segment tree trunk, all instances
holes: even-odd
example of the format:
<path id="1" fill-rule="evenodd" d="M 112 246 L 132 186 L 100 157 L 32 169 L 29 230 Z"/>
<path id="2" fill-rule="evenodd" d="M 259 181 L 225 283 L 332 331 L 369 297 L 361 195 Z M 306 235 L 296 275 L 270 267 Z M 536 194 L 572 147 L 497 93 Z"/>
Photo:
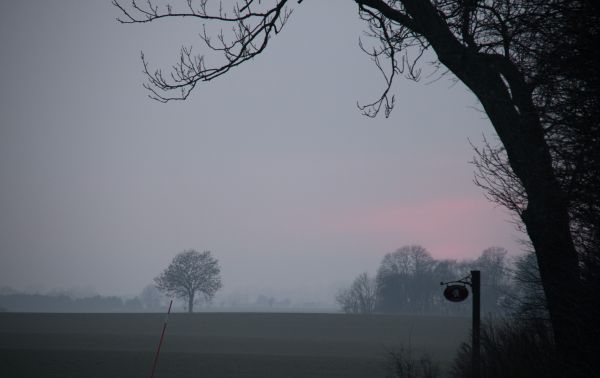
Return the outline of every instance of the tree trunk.
<path id="1" fill-rule="evenodd" d="M 195 294 L 193 291 L 188 294 L 188 313 L 193 313 L 193 309 L 194 299 Z"/>
<path id="2" fill-rule="evenodd" d="M 527 96 L 527 102 L 521 104 L 514 100 L 520 95 L 515 93 L 515 87 L 511 85 L 510 93 L 504 81 L 507 77 L 484 57 L 466 52 L 460 58 L 440 56 L 440 60 L 460 78 L 477 96 L 490 119 L 507 152 L 510 166 L 521 181 L 526 191 L 528 204 L 522 214 L 522 218 L 535 251 L 546 296 L 557 347 L 572 373 L 581 368 L 586 337 L 590 334 L 583 329 L 586 325 L 582 318 L 582 307 L 577 300 L 583 297 L 579 273 L 578 260 L 570 229 L 567 201 L 554 173 L 552 161 L 539 118 L 532 104 L 531 95 Z M 591 360 L 586 358 L 588 366 Z M 518 84 L 525 86 L 524 82 Z"/>
<path id="3" fill-rule="evenodd" d="M 578 298 L 584 298 L 579 272 L 578 259 L 570 230 L 567 201 L 554 173 L 551 157 L 537 110 L 533 104 L 532 94 L 518 68 L 504 56 L 484 54 L 467 48 L 457 40 L 429 1 L 404 1 L 405 9 L 419 27 L 419 32 L 430 42 L 440 61 L 473 91 L 482 104 L 506 150 L 511 168 L 521 181 L 527 193 L 528 204 L 522 217 L 535 250 L 559 353 L 564 357 L 571 376 L 579 373 L 584 366 L 591 370 L 590 349 L 595 340 L 591 340 L 593 323 L 587 322 L 582 313 L 585 307 Z"/>

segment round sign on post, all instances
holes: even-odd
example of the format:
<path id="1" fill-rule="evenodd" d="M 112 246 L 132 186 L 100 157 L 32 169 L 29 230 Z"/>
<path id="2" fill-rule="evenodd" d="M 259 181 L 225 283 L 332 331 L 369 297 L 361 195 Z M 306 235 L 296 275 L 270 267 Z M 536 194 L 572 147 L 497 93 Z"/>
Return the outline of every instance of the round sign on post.
<path id="1" fill-rule="evenodd" d="M 463 285 L 458 285 L 449 285 L 445 288 L 444 293 L 444 297 L 448 300 L 454 302 L 460 302 L 464 300 L 468 297 L 469 293 L 467 288 Z"/>

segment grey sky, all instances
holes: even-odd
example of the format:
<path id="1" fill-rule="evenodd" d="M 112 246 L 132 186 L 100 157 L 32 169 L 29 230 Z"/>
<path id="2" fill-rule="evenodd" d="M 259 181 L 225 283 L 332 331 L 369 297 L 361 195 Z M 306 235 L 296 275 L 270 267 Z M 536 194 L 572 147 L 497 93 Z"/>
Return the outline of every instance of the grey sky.
<path id="1" fill-rule="evenodd" d="M 176 59 L 180 44 L 198 42 L 199 24 L 166 22 L 149 25 L 119 25 L 115 20 L 119 12 L 106 0 L 1 1 L 0 6 L 0 236 L 0 286 L 59 288 L 91 286 L 103 294 L 135 293 L 151 282 L 177 252 L 190 248 L 211 250 L 221 263 L 225 290 L 278 293 L 303 291 L 319 296 L 365 270 L 374 272 L 383 255 L 405 244 L 420 243 L 437 258 L 471 258 L 493 244 L 517 252 L 517 234 L 506 212 L 487 202 L 472 182 L 471 149 L 468 138 L 477 143 L 493 131 L 470 93 L 446 79 L 428 85 L 400 79 L 395 86 L 397 105 L 390 118 L 367 119 L 356 109 L 356 101 L 367 102 L 378 96 L 384 85 L 376 68 L 360 50 L 357 41 L 363 29 L 352 1 L 306 1 L 297 7 L 287 27 L 273 41 L 264 54 L 225 77 L 198 88 L 186 102 L 162 104 L 146 98 L 138 53 L 143 49 L 152 65 L 165 67 Z"/>

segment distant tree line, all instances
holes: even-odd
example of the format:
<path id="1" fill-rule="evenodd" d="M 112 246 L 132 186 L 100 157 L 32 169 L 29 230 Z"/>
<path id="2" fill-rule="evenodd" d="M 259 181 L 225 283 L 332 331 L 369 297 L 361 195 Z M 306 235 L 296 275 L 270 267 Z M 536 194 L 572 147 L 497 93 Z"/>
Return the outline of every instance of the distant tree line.
<path id="1" fill-rule="evenodd" d="M 201 299 L 205 303 L 210 303 L 215 294 L 222 286 L 218 260 L 212 256 L 210 251 L 199 252 L 192 249 L 177 254 L 167 268 L 153 280 L 155 284 L 146 286 L 138 296 L 128 299 L 112 296 L 105 297 L 98 295 L 94 295 L 83 298 L 63 293 L 57 294 L 30 294 L 20 293 L 10 288 L 0 288 L 0 311 L 23 312 L 143 312 L 164 311 L 167 302 L 166 297 L 181 299 L 187 303 L 186 310 L 191 313 L 195 303 Z M 268 304 L 272 307 L 276 301 L 266 299 Z"/>
<path id="2" fill-rule="evenodd" d="M 7 312 L 115 312 L 143 312 L 162 311 L 164 308 L 164 299 L 153 285 L 148 285 L 139 295 L 132 298 L 125 299 L 117 296 L 105 296 L 95 295 L 79 298 L 63 293 L 59 294 L 23 293 L 13 290 L 4 289 L 0 294 L 0 311 Z"/>
<path id="3" fill-rule="evenodd" d="M 91 297 L 81 298 L 72 298 L 64 294 L 57 295 L 37 294 L 9 294 L 7 295 L 0 295 L 0 307 L 6 311 L 17 312 L 135 312 L 143 310 L 143 306 L 137 297 L 133 299 L 125 300 L 119 297 L 113 296 L 104 296 L 96 295 Z"/>
<path id="4" fill-rule="evenodd" d="M 426 249 L 418 245 L 409 245 L 387 254 L 383 258 L 375 277 L 370 277 L 366 272 L 359 275 L 350 286 L 339 291 L 335 299 L 343 312 L 350 313 L 406 313 L 429 314 L 468 314 L 470 310 L 469 301 L 454 303 L 447 301 L 443 296 L 443 288 L 439 282 L 454 280 L 466 277 L 471 270 L 481 270 L 482 286 L 481 304 L 483 314 L 517 313 L 529 311 L 529 315 L 542 316 L 544 304 L 543 297 L 536 274 L 534 255 L 528 255 L 518 259 L 514 262 L 509 259 L 505 248 L 493 247 L 484 250 L 478 258 L 473 260 L 435 260 Z"/>

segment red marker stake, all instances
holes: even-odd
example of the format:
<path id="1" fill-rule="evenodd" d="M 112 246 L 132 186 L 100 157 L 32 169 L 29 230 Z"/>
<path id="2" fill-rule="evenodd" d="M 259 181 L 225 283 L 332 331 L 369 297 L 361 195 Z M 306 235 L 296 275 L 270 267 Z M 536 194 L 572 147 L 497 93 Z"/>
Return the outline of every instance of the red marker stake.
<path id="1" fill-rule="evenodd" d="M 157 364 L 161 347 L 167 325 L 168 317 L 170 313 L 172 304 L 172 300 L 171 299 L 169 306 L 167 314 L 164 321 L 163 328 L 161 334 L 160 340 L 158 345 L 154 360 L 151 374 L 150 378 L 153 378 Z"/>

